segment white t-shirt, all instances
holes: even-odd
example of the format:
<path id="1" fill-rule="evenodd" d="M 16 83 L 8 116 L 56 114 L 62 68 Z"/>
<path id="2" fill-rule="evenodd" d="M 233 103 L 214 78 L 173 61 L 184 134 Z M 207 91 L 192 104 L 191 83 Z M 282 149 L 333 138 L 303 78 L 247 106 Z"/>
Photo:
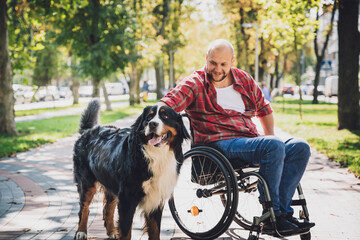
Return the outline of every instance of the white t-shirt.
<path id="1" fill-rule="evenodd" d="M 245 107 L 241 94 L 235 90 L 234 91 L 233 84 L 229 86 L 224 88 L 215 88 L 217 93 L 217 103 L 224 109 L 229 109 L 237 111 L 241 113 L 245 113 Z"/>

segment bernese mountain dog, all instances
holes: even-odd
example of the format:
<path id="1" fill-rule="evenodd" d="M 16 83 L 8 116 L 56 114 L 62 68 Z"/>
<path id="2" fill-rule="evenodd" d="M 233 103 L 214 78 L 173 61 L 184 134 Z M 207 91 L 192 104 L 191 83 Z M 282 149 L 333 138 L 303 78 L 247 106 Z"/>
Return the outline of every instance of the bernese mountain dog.
<path id="1" fill-rule="evenodd" d="M 79 225 L 75 235 L 75 239 L 87 239 L 87 225 L 89 213 L 89 206 L 99 183 L 104 191 L 104 197 L 103 216 L 107 234 L 112 239 L 131 239 L 131 230 L 134 214 L 138 206 L 142 210 L 145 220 L 144 230 L 148 233 L 150 239 L 160 239 L 160 226 L 163 208 L 165 203 L 170 197 L 174 189 L 183 159 L 182 142 L 190 137 L 183 123 L 182 116 L 167 106 L 147 106 L 131 127 L 126 129 L 120 129 L 113 126 L 101 126 L 97 125 L 100 106 L 99 100 L 92 100 L 82 115 L 79 131 L 81 135 L 75 144 L 73 157 L 74 171 L 74 178 L 80 198 Z M 119 219 L 117 228 L 114 224 L 114 212 L 117 205 L 118 209 Z"/>

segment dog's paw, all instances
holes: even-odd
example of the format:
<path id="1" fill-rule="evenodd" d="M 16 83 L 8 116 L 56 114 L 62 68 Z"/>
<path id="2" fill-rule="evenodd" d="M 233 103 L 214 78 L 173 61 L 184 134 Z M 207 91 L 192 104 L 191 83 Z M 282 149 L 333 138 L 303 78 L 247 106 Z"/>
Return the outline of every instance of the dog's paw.
<path id="1" fill-rule="evenodd" d="M 78 232 L 77 234 L 76 232 L 75 240 L 87 240 L 87 234 L 83 232 Z"/>
<path id="2" fill-rule="evenodd" d="M 119 237 L 117 233 L 113 232 L 109 234 L 108 235 L 109 239 L 118 239 L 118 237 Z"/>

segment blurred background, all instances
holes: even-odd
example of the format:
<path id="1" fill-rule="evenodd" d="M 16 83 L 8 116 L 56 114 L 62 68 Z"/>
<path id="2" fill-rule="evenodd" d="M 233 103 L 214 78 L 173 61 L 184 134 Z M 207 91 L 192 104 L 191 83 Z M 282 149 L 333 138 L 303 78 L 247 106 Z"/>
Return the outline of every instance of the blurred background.
<path id="1" fill-rule="evenodd" d="M 61 0 L 57 1 L 1 0 L 0 56 L 2 64 L 0 82 L 4 83 L 0 93 L 0 102 L 4 102 L 4 116 L 12 113 L 14 105 L 51 101 L 71 100 L 71 104 L 77 104 L 83 98 L 102 97 L 107 105 L 107 109 L 111 110 L 111 96 L 121 96 L 132 105 L 139 103 L 144 94 L 150 93 L 151 98 L 159 99 L 180 81 L 195 70 L 203 67 L 208 44 L 219 37 L 230 40 L 235 48 L 236 66 L 250 73 L 259 84 L 264 84 L 269 88 L 272 98 L 280 95 L 302 100 L 311 100 L 313 104 L 318 104 L 320 100 L 338 104 L 338 98 L 344 112 L 339 114 L 345 119 L 357 117 L 351 123 L 339 122 L 340 128 L 359 128 L 359 107 L 359 0 L 342 1 L 320 0 L 301 1 L 269 0 L 210 0 L 206 1 L 188 0 L 121 1 L 117 0 Z M 147 84 L 146 91 L 142 90 L 145 82 Z M 11 130 L 0 130 L 0 132 L 11 132 Z M 11 121 L 7 117 L 4 121 Z"/>

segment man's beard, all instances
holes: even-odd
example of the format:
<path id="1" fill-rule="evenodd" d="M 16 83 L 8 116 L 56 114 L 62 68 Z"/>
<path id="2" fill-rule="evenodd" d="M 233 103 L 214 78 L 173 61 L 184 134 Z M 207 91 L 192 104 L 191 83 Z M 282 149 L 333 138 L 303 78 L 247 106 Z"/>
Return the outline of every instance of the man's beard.
<path id="1" fill-rule="evenodd" d="M 208 77 L 210 77 L 212 81 L 216 82 L 220 82 L 224 80 L 224 79 L 229 75 L 224 73 L 222 78 L 218 80 L 215 80 L 212 75 L 211 73 L 207 72 Z"/>

